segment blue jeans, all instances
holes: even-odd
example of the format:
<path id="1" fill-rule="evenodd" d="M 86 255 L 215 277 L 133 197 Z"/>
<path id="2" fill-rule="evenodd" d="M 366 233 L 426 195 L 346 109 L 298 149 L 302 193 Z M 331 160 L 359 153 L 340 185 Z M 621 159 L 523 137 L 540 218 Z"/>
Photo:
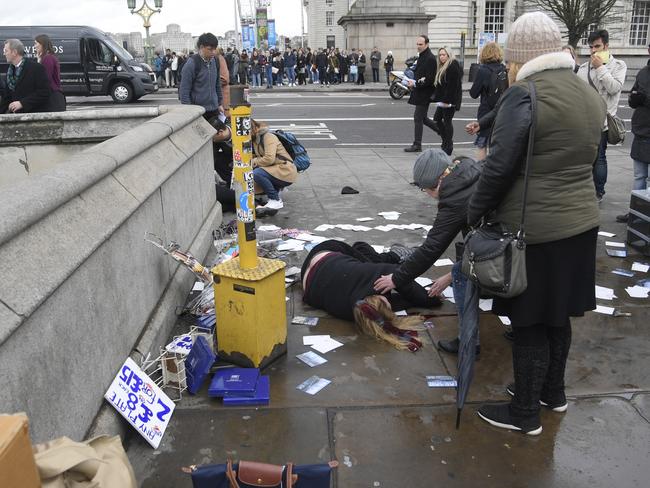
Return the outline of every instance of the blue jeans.
<path id="1" fill-rule="evenodd" d="M 287 77 L 289 83 L 291 84 L 295 84 L 295 67 L 285 67 L 284 70 Z"/>
<path id="2" fill-rule="evenodd" d="M 276 178 L 265 170 L 258 167 L 253 170 L 253 174 L 254 182 L 263 189 L 268 198 L 274 200 L 279 200 L 279 190 L 292 184 L 290 183 Z"/>
<path id="3" fill-rule="evenodd" d="M 461 323 L 464 315 L 465 298 L 467 283 L 467 278 L 461 271 L 461 261 L 457 261 L 452 267 L 451 273 L 452 277 L 452 287 L 454 295 L 454 299 L 459 319 L 459 327 Z M 478 345 L 481 337 L 477 335 L 477 343 Z M 459 332 L 459 338 L 460 336 L 460 330 Z"/>
<path id="4" fill-rule="evenodd" d="M 267 64 L 266 69 L 266 86 L 270 88 L 272 87 L 273 83 L 273 79 L 272 66 L 271 64 Z"/>
<path id="5" fill-rule="evenodd" d="M 634 166 L 634 175 L 633 190 L 642 190 L 650 188 L 649 167 L 650 163 L 645 162 L 637 160 L 633 160 Z"/>
<path id="6" fill-rule="evenodd" d="M 607 161 L 606 156 L 608 131 L 603 131 L 601 135 L 601 139 L 596 160 L 594 161 L 593 168 L 593 178 L 597 195 L 602 197 L 605 193 L 605 186 L 607 179 Z"/>
<path id="7" fill-rule="evenodd" d="M 253 73 L 252 76 L 252 84 L 254 87 L 258 87 L 261 86 L 261 73 Z"/>

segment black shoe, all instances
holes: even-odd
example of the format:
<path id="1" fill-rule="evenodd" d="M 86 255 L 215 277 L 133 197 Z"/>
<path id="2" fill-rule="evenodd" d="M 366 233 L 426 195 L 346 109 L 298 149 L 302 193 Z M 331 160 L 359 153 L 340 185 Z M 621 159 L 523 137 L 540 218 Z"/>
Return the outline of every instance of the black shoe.
<path id="1" fill-rule="evenodd" d="M 413 144 L 413 145 L 407 148 L 404 148 L 404 151 L 407 152 L 421 152 L 422 150 L 422 149 L 421 145 L 419 145 Z"/>
<path id="2" fill-rule="evenodd" d="M 513 330 L 506 330 L 503 335 L 506 339 L 510 341 L 514 341 L 514 335 L 512 331 Z"/>
<path id="3" fill-rule="evenodd" d="M 616 222 L 623 223 L 627 223 L 629 219 L 629 213 L 627 213 L 620 215 L 616 216 Z"/>
<path id="4" fill-rule="evenodd" d="M 542 431 L 542 426 L 540 420 L 539 415 L 535 415 L 530 417 L 519 417 L 512 414 L 509 404 L 498 404 L 496 405 L 484 405 L 480 407 L 477 413 L 483 420 L 496 427 L 512 430 L 519 431 L 528 435 L 539 435 Z"/>
<path id="5" fill-rule="evenodd" d="M 438 348 L 448 353 L 453 354 L 458 354 L 460 343 L 459 337 L 452 340 L 440 340 L 438 343 Z M 480 345 L 476 345 L 476 356 L 480 356 Z"/>
<path id="6" fill-rule="evenodd" d="M 568 409 L 568 403 L 566 397 L 563 392 L 558 398 L 553 401 L 545 399 L 549 401 L 546 401 L 540 398 L 540 405 L 541 405 L 556 412 L 563 413 Z M 515 396 L 515 383 L 511 383 L 507 385 L 506 390 L 507 394 L 513 397 Z"/>

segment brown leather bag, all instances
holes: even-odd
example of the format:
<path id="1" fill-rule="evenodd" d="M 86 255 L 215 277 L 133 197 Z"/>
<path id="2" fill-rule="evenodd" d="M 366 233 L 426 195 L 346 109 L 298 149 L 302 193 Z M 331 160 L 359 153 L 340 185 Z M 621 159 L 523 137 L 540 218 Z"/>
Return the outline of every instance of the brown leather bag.
<path id="1" fill-rule="evenodd" d="M 298 477 L 292 473 L 293 463 L 287 463 L 286 468 L 286 484 L 282 484 L 285 466 L 262 463 L 258 462 L 240 461 L 238 467 L 238 471 L 233 470 L 232 460 L 229 459 L 227 463 L 227 477 L 230 483 L 230 488 L 260 487 L 269 488 L 280 487 L 292 488 L 297 481 Z"/>

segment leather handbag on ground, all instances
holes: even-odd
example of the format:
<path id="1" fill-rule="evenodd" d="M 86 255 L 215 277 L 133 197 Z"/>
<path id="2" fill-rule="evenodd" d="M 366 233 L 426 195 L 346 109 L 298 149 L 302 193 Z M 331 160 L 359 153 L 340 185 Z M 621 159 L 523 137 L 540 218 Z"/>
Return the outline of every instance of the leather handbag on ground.
<path id="1" fill-rule="evenodd" d="M 278 488 L 330 488 L 331 469 L 338 467 L 337 460 L 322 464 L 300 465 L 294 465 L 290 463 L 283 466 L 256 462 L 241 461 L 237 464 L 230 460 L 225 464 L 216 464 L 197 466 L 182 469 L 191 474 L 193 488 L 249 488 L 253 487 Z"/>
<path id="2" fill-rule="evenodd" d="M 533 150 L 536 124 L 536 112 L 537 106 L 534 82 L 528 81 L 531 103 L 531 123 L 524 174 L 524 181 L 523 200 L 519 230 L 516 234 L 506 231 L 499 223 L 487 223 L 469 232 L 464 240 L 463 254 L 461 267 L 463 274 L 479 286 L 482 293 L 508 298 L 514 297 L 524 292 L 527 286 L 525 230 L 524 226 L 529 173 Z"/>
<path id="3" fill-rule="evenodd" d="M 619 116 L 611 115 L 608 111 L 606 116 L 608 131 L 607 138 L 607 142 L 612 145 L 616 145 L 624 142 L 625 139 L 626 129 L 624 121 Z M 591 78 L 590 69 L 587 69 L 587 75 L 589 83 L 596 91 L 598 91 Z"/>

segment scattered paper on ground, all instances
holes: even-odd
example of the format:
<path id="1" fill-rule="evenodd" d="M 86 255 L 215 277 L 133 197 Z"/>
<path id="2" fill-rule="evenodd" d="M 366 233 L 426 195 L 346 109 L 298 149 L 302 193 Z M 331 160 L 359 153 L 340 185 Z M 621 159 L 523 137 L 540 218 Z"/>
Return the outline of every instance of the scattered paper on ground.
<path id="1" fill-rule="evenodd" d="M 320 341 L 330 339 L 330 335 L 310 335 L 306 336 L 303 336 L 303 345 L 307 345 L 309 346 Z"/>
<path id="2" fill-rule="evenodd" d="M 279 227 L 271 224 L 272 225 L 262 225 L 258 227 L 257 228 L 258 231 L 272 231 L 283 230 Z"/>
<path id="3" fill-rule="evenodd" d="M 332 382 L 330 380 L 324 379 L 314 375 L 303 382 L 297 386 L 297 389 L 311 395 L 315 395 L 326 386 Z"/>
<path id="4" fill-rule="evenodd" d="M 294 316 L 292 320 L 292 324 L 314 326 L 318 324 L 318 317 L 295 316 Z"/>
<path id="5" fill-rule="evenodd" d="M 401 311 L 396 311 L 395 314 L 397 316 L 408 316 L 408 314 L 406 310 L 399 310 Z"/>
<path id="6" fill-rule="evenodd" d="M 321 353 L 324 354 L 333 350 L 343 345 L 344 344 L 336 340 L 331 338 L 318 341 L 311 345 L 312 348 Z"/>
<path id="7" fill-rule="evenodd" d="M 636 285 L 631 287 L 626 287 L 626 292 L 628 293 L 630 297 L 635 298 L 647 298 L 650 291 L 650 288 L 648 288 L 641 286 Z"/>
<path id="8" fill-rule="evenodd" d="M 277 250 L 280 251 L 303 251 L 305 244 L 305 242 L 300 240 L 294 239 L 290 239 L 278 245 Z"/>
<path id="9" fill-rule="evenodd" d="M 357 218 L 356 221 L 363 222 L 371 221 L 375 219 L 371 217 L 360 217 L 362 218 Z"/>
<path id="10" fill-rule="evenodd" d="M 605 237 L 614 237 L 616 234 L 608 232 L 603 231 L 599 231 L 598 234 L 599 235 Z"/>
<path id="11" fill-rule="evenodd" d="M 314 367 L 323 364 L 328 360 L 320 356 L 312 351 L 307 352 L 303 353 L 296 356 L 297 358 L 309 366 Z"/>
<path id="12" fill-rule="evenodd" d="M 446 298 L 454 298 L 453 288 L 450 286 L 449 286 L 442 291 L 442 295 Z"/>
<path id="13" fill-rule="evenodd" d="M 203 291 L 204 287 L 204 282 L 200 281 L 196 281 L 193 286 L 192 291 Z"/>
<path id="14" fill-rule="evenodd" d="M 394 211 L 390 211 L 386 212 L 379 212 L 378 215 L 380 215 L 386 219 L 387 220 L 398 220 L 400 215 L 400 212 Z"/>
<path id="15" fill-rule="evenodd" d="M 483 311 L 491 311 L 493 306 L 493 299 L 479 299 L 479 308 Z"/>
<path id="16" fill-rule="evenodd" d="M 449 266 L 454 264 L 452 260 L 448 258 L 443 258 L 445 259 L 440 259 L 435 262 L 434 261 L 434 266 L 438 267 L 445 266 Z"/>
<path id="17" fill-rule="evenodd" d="M 632 271 L 638 271 L 646 273 L 650 270 L 650 265 L 644 264 L 645 263 L 634 262 L 632 266 Z"/>
<path id="18" fill-rule="evenodd" d="M 504 325 L 511 325 L 511 321 L 510 321 L 509 317 L 505 316 L 498 316 L 498 317 Z"/>
<path id="19" fill-rule="evenodd" d="M 285 274 L 286 278 L 287 277 L 299 274 L 301 272 L 301 268 L 300 268 L 296 266 L 293 266 L 286 269 Z"/>
<path id="20" fill-rule="evenodd" d="M 374 252 L 380 253 L 378 254 L 384 253 L 386 249 L 384 246 L 378 245 L 373 245 L 371 247 L 376 251 Z"/>
<path id="21" fill-rule="evenodd" d="M 618 298 L 614 295 L 614 291 L 613 289 L 600 286 L 596 285 L 595 288 L 595 294 L 597 299 L 613 300 L 611 299 L 616 298 Z"/>
<path id="22" fill-rule="evenodd" d="M 414 280 L 423 287 L 426 287 L 432 284 L 433 282 L 434 281 L 430 279 L 425 277 L 419 277 Z"/>
<path id="23" fill-rule="evenodd" d="M 614 307 L 610 307 L 599 305 L 597 305 L 596 309 L 594 309 L 595 312 L 608 315 L 613 315 L 615 310 L 615 308 Z"/>
<path id="24" fill-rule="evenodd" d="M 633 277 L 634 275 L 635 274 L 631 271 L 626 270 L 621 268 L 617 268 L 612 270 L 612 273 L 615 274 L 627 277 Z"/>
<path id="25" fill-rule="evenodd" d="M 319 232 L 320 232 L 328 230 L 335 228 L 335 226 L 334 225 L 326 224 L 322 224 L 320 225 L 313 230 Z"/>
<path id="26" fill-rule="evenodd" d="M 427 386 L 431 388 L 453 388 L 457 387 L 457 382 L 455 378 L 451 376 L 444 376 L 439 375 L 435 376 L 426 376 Z"/>
<path id="27" fill-rule="evenodd" d="M 606 246 L 613 247 L 624 248 L 625 246 L 625 244 L 620 242 L 612 241 L 606 241 L 605 244 Z"/>

